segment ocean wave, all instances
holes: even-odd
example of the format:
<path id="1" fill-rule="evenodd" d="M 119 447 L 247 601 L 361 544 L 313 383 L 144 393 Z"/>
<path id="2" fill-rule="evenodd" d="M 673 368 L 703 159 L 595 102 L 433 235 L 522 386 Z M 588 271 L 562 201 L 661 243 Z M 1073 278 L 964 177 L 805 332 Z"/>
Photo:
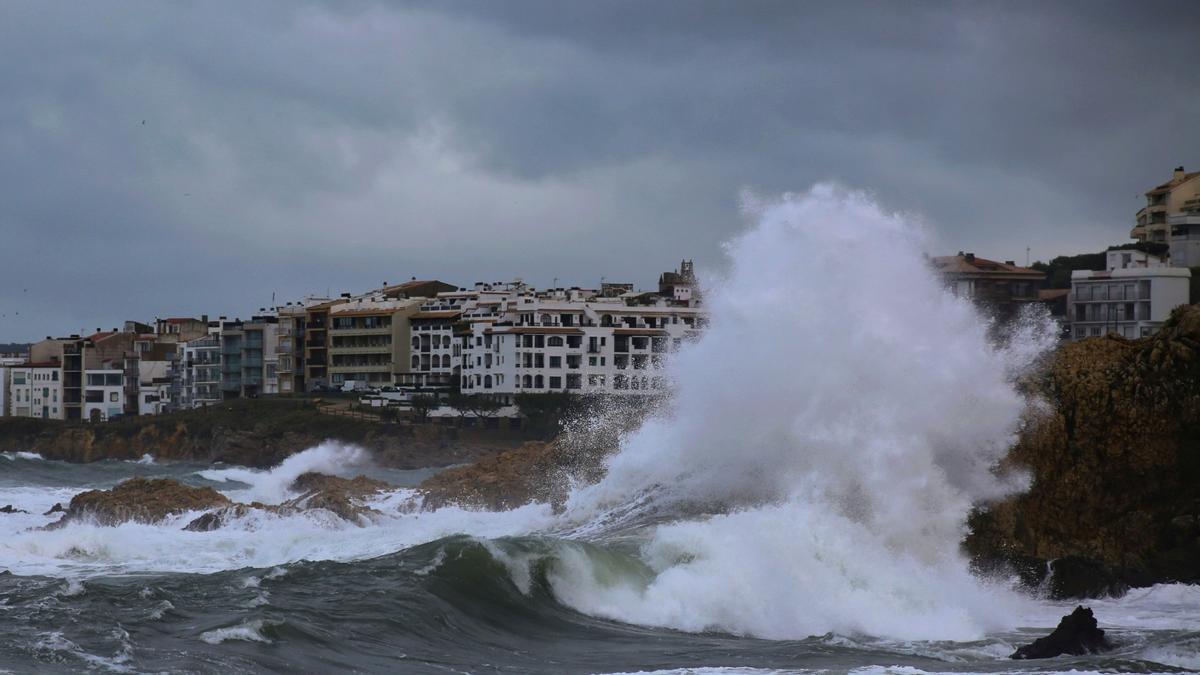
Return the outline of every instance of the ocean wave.
<path id="1" fill-rule="evenodd" d="M 304 473 L 315 472 L 336 475 L 345 475 L 370 465 L 369 453 L 361 447 L 332 442 L 326 442 L 291 456 L 273 468 L 264 470 L 241 467 L 202 470 L 197 473 L 202 477 L 215 482 L 230 482 L 243 484 L 249 487 L 221 488 L 232 498 L 244 502 L 256 501 L 268 504 L 278 504 L 295 495 L 289 488 L 297 478 Z"/>
<path id="2" fill-rule="evenodd" d="M 19 459 L 33 461 L 45 461 L 44 457 L 38 453 L 22 451 L 7 451 L 0 454 L 0 456 L 8 460 L 13 461 Z"/>
<path id="3" fill-rule="evenodd" d="M 207 631 L 201 634 L 200 639 L 207 643 L 215 645 L 231 640 L 269 643 L 274 642 L 267 634 L 271 628 L 281 623 L 262 620 L 254 620 L 234 626 L 219 628 Z"/>

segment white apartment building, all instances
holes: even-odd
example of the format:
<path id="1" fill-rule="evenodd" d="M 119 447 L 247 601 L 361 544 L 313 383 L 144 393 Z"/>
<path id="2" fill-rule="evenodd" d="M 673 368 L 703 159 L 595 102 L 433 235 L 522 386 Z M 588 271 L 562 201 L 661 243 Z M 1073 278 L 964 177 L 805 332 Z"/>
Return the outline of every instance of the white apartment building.
<path id="1" fill-rule="evenodd" d="M 0 356 L 0 417 L 10 416 L 14 414 L 11 408 L 11 394 L 10 390 L 12 379 L 12 369 L 25 363 L 26 359 L 22 357 L 10 357 Z"/>
<path id="2" fill-rule="evenodd" d="M 669 354 L 687 340 L 697 336 L 707 321 L 694 301 L 681 301 L 651 293 L 627 293 L 615 298 L 601 297 L 597 292 L 583 289 L 557 289 L 543 294 L 514 288 L 498 298 L 481 296 L 474 306 L 468 301 L 461 316 L 468 329 L 459 337 L 462 348 L 460 383 L 463 393 L 509 395 L 524 393 L 566 392 L 628 394 L 653 394 L 668 387 L 662 372 Z"/>
<path id="3" fill-rule="evenodd" d="M 124 371 L 121 367 L 110 367 L 99 369 L 89 369 L 84 371 L 84 391 L 82 416 L 84 420 L 95 422 L 114 419 L 124 414 L 126 402 Z"/>
<path id="4" fill-rule="evenodd" d="M 1138 251 L 1110 250 L 1107 254 L 1107 269 L 1103 271 L 1076 271 L 1072 273 L 1072 287 L 1069 299 L 1069 312 L 1072 339 L 1100 336 L 1112 332 L 1128 338 L 1149 336 L 1158 330 L 1174 308 L 1189 302 L 1191 270 L 1178 267 L 1171 267 L 1160 257 Z"/>
<path id="5" fill-rule="evenodd" d="M 220 337 L 216 334 L 210 334 L 201 338 L 193 339 L 182 344 L 181 373 L 181 408 L 197 408 L 215 404 L 221 400 L 220 380 L 221 370 L 221 360 Z"/>
<path id="6" fill-rule="evenodd" d="M 12 367 L 10 374 L 9 396 L 13 416 L 46 419 L 65 419 L 65 408 L 63 402 L 63 385 L 60 374 L 62 370 L 58 364 L 28 364 Z"/>

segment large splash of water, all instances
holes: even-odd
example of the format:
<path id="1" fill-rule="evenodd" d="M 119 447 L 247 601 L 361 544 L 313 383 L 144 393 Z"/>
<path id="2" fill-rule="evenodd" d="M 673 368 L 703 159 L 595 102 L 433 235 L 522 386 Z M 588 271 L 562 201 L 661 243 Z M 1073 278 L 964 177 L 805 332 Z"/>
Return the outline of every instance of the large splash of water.
<path id="1" fill-rule="evenodd" d="M 1025 330 L 1002 348 L 988 341 L 988 324 L 969 303 L 946 293 L 924 256 L 922 231 L 900 215 L 886 213 L 864 195 L 822 186 L 757 208 L 758 225 L 726 245 L 732 268 L 706 295 L 713 322 L 701 339 L 677 355 L 669 366 L 677 390 L 669 410 L 627 438 L 601 483 L 575 491 L 567 512 L 592 515 L 636 500 L 666 514 L 717 513 L 657 528 L 642 553 L 658 577 L 638 587 L 587 583 L 596 571 L 569 565 L 559 578 L 558 593 L 578 608 L 626 620 L 697 630 L 719 629 L 771 637 L 796 637 L 833 630 L 912 638 L 967 637 L 1005 622 L 1007 595 L 973 580 L 958 550 L 971 504 L 1008 493 L 1020 484 L 999 479 L 992 469 L 1011 444 L 1026 403 L 1010 381 L 1021 365 L 1052 343 L 1052 330 Z"/>
<path id="2" fill-rule="evenodd" d="M 921 229 L 858 194 L 821 187 L 754 208 L 757 225 L 727 244 L 730 269 L 705 295 L 712 326 L 668 364 L 676 390 L 665 410 L 625 438 L 601 482 L 574 490 L 561 516 L 540 505 L 500 514 L 451 508 L 415 512 L 403 492 L 374 504 L 383 514 L 365 529 L 312 514 L 248 517 L 209 534 L 180 531 L 192 513 L 160 526 L 128 523 L 116 528 L 76 525 L 48 532 L 14 530 L 0 541 L 0 565 L 25 573 L 93 574 L 106 570 L 206 571 L 308 560 L 370 558 L 460 532 L 487 539 L 535 534 L 621 543 L 602 556 L 596 546 L 559 542 L 549 566 L 529 553 L 514 557 L 495 544 L 519 587 L 535 569 L 544 570 L 557 598 L 580 611 L 635 623 L 788 639 L 832 632 L 906 639 L 964 639 L 1011 626 L 1019 598 L 972 578 L 958 549 L 970 505 L 1019 488 L 1019 482 L 1001 480 L 991 470 L 1013 440 L 1025 403 L 1012 384 L 1012 377 L 1052 343 L 1053 333 L 1032 322 L 1002 347 L 989 342 L 987 324 L 967 302 L 947 294 L 926 261 Z M 358 449 L 326 444 L 289 459 L 271 471 L 230 468 L 200 472 L 235 499 L 281 502 L 302 472 L 354 473 L 367 457 Z M 38 525 L 52 517 L 36 516 L 64 495 L 48 493 L 29 509 Z"/>

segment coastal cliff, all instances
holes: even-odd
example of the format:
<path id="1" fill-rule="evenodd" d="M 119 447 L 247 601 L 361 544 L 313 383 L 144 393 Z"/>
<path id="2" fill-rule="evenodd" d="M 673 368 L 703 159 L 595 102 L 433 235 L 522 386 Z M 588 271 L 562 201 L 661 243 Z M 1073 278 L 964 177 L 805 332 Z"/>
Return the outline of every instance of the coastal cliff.
<path id="1" fill-rule="evenodd" d="M 1059 596 L 1097 595 L 1164 581 L 1200 581 L 1200 305 L 1178 308 L 1158 334 L 1134 341 L 1112 336 L 1067 343 L 1051 356 L 1044 370 L 1025 384 L 1044 405 L 1030 414 L 1005 467 L 1029 471 L 1032 480 L 1029 490 L 1002 502 L 985 506 L 972 516 L 965 548 L 982 568 L 1005 562 L 1016 566 L 1029 583 L 1040 583 L 1050 569 L 1050 593 Z"/>
<path id="2" fill-rule="evenodd" d="M 208 408 L 178 412 L 152 417 L 135 417 L 94 424 L 20 418 L 0 418 L 0 451 L 32 451 L 48 458 L 82 463 L 107 459 L 138 459 L 147 454 L 159 459 L 219 462 L 262 468 L 273 466 L 291 455 L 327 441 L 350 443 L 369 449 L 379 463 L 401 469 L 411 469 L 458 464 L 519 446 L 525 438 L 520 432 L 442 427 L 430 424 L 414 425 L 387 424 L 321 413 L 313 401 L 302 399 L 233 400 Z"/>

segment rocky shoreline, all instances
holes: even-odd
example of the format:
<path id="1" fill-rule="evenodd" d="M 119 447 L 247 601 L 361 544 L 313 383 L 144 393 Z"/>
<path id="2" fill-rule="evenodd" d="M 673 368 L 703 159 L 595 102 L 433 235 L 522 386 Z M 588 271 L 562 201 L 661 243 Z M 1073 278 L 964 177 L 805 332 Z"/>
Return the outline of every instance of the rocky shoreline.
<path id="1" fill-rule="evenodd" d="M 72 423 L 24 418 L 0 418 L 0 451 L 34 451 L 45 458 L 73 462 L 88 462 L 109 459 L 135 460 L 147 455 L 157 459 L 220 462 L 258 468 L 272 467 L 291 455 L 330 440 L 366 447 L 380 465 L 403 469 L 450 466 L 515 448 L 530 437 L 517 430 L 445 427 L 431 424 L 386 424 L 321 413 L 317 403 L 309 399 L 258 399 L 231 401 L 209 408 L 176 412 L 154 417 L 134 417 L 100 424 Z"/>
<path id="2" fill-rule="evenodd" d="M 1111 336 L 1063 344 L 1039 373 L 1024 384 L 1045 406 L 1032 410 L 1004 468 L 1028 471 L 1032 480 L 1029 490 L 1002 502 L 983 506 L 972 517 L 964 545 L 981 571 L 1016 570 L 1029 585 L 1045 585 L 1055 597 L 1095 597 L 1155 583 L 1200 581 L 1200 305 L 1179 308 L 1156 336 L 1134 340 Z"/>
<path id="3" fill-rule="evenodd" d="M 1063 344 L 1036 373 L 1023 382 L 1033 401 L 1018 440 L 1000 470 L 1029 472 L 1030 489 L 998 503 L 983 505 L 973 513 L 963 546 L 980 574 L 1018 574 L 1025 583 L 1060 598 L 1116 595 L 1128 588 L 1166 582 L 1200 582 L 1200 354 L 1200 306 L 1179 308 L 1159 334 L 1134 341 L 1112 336 Z M 455 503 L 471 508 L 511 509 L 533 501 L 560 506 L 572 481 L 592 482 L 602 477 L 604 456 L 615 446 L 615 437 L 593 438 L 583 443 L 567 434 L 549 443 L 506 436 L 465 436 L 466 431 L 425 425 L 401 431 L 383 424 L 346 427 L 300 407 L 297 412 L 221 424 L 202 424 L 193 417 L 151 421 L 131 430 L 115 426 L 46 428 L 23 437 L 0 430 L 0 449 L 32 450 L 50 458 L 83 461 L 105 458 L 133 459 L 147 454 L 166 459 L 197 459 L 265 467 L 330 438 L 366 446 L 380 463 L 405 469 L 475 462 L 436 473 L 418 488 L 421 509 Z M 199 502 L 208 512 L 187 527 L 205 531 L 252 509 L 290 511 L 321 507 L 349 521 L 371 516 L 361 498 L 389 487 L 362 477 L 353 480 L 313 475 L 294 488 L 302 495 L 282 505 L 233 504 L 220 495 L 179 494 L 175 512 L 190 511 Z M 64 523 L 75 513 L 107 513 L 114 518 L 139 519 L 143 511 L 99 508 L 109 497 L 84 493 L 65 511 Z M 152 486 L 139 484 L 129 497 L 155 504 Z"/>

